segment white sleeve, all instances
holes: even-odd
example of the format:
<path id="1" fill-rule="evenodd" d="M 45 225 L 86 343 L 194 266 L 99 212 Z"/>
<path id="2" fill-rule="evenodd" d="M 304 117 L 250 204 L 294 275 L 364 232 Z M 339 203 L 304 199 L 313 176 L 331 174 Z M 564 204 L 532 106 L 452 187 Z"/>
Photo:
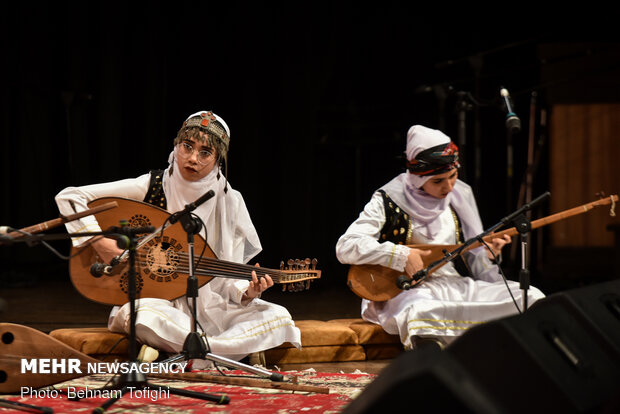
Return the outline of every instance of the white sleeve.
<path id="1" fill-rule="evenodd" d="M 474 279 L 490 282 L 495 282 L 504 280 L 500 274 L 498 265 L 492 263 L 488 256 L 486 247 L 481 246 L 466 253 L 467 260 L 472 273 L 474 275 Z"/>
<path id="2" fill-rule="evenodd" d="M 113 182 L 76 187 L 68 187 L 59 192 L 55 197 L 60 213 L 65 216 L 88 210 L 88 203 L 96 199 L 104 197 L 119 197 L 142 201 L 147 194 L 150 183 L 150 172 L 139 177 L 131 179 L 126 179 Z M 91 232 L 96 232 L 101 230 L 95 217 L 91 215 L 65 224 L 68 233 Z M 72 242 L 74 246 L 80 246 L 91 237 L 83 237 L 81 238 L 74 238 Z"/>
<path id="3" fill-rule="evenodd" d="M 386 221 L 385 210 L 381 193 L 376 192 L 359 216 L 339 239 L 336 246 L 336 255 L 339 261 L 344 264 L 375 264 L 391 268 L 398 271 L 403 271 L 410 251 L 408 247 L 390 242 L 379 243 L 380 232 Z"/>

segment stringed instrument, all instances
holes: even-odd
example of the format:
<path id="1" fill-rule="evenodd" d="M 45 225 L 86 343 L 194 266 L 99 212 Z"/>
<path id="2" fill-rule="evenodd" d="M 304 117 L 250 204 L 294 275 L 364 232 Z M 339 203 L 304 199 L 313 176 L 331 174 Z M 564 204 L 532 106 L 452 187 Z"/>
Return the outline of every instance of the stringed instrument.
<path id="1" fill-rule="evenodd" d="M 170 213 L 158 207 L 143 202 L 122 198 L 107 197 L 94 200 L 87 205 L 91 208 L 114 200 L 119 206 L 113 211 L 105 211 L 95 215 L 101 229 L 117 226 L 121 218 L 127 221 L 129 226 L 134 228 L 152 226 L 157 230 L 150 234 L 139 235 L 136 250 L 136 298 L 158 298 L 173 300 L 186 294 L 189 269 L 189 259 L 187 235 L 180 222 L 170 225 L 168 220 Z M 286 267 L 282 261 L 278 270 L 219 260 L 201 235 L 196 235 L 194 239 L 194 272 L 200 287 L 211 281 L 213 277 L 252 280 L 251 271 L 256 271 L 259 278 L 264 274 L 268 274 L 276 284 L 282 284 L 284 289 L 295 291 L 308 288 L 311 281 L 320 278 L 322 272 L 316 269 L 316 259 L 288 260 Z M 113 266 L 102 263 L 94 248 L 90 245 L 79 248 L 73 247 L 70 262 L 70 277 L 75 288 L 86 298 L 103 304 L 122 305 L 128 301 L 129 262 L 125 260 Z M 108 270 L 102 275 L 91 273 L 91 267 L 95 264 L 100 264 Z M 200 256 L 204 248 L 204 255 Z"/>
<path id="2" fill-rule="evenodd" d="M 379 265 L 363 264 L 365 265 L 351 265 L 348 274 L 347 284 L 354 293 L 362 298 L 374 301 L 385 301 L 394 297 L 403 291 L 397 284 L 397 280 L 404 273 Z M 587 212 L 596 207 L 612 204 L 612 209 L 618 199 L 617 194 L 612 196 L 542 218 L 531 222 L 531 229 L 535 229 L 567 218 Z M 422 257 L 424 267 L 428 267 L 446 255 L 458 249 L 460 245 L 415 244 L 407 247 L 431 251 L 430 255 Z M 513 236 L 520 234 L 515 227 L 490 234 L 483 238 L 484 242 L 491 243 L 492 239 L 506 235 Z M 482 242 L 475 242 L 459 254 L 480 246 Z M 430 274 L 448 262 L 443 262 L 430 269 L 427 274 Z M 420 283 L 412 284 L 413 288 Z"/>
<path id="3" fill-rule="evenodd" d="M 35 329 L 22 325 L 7 323 L 0 323 L 0 336 L 2 340 L 0 344 L 0 394 L 19 392 L 21 387 L 38 388 L 51 385 L 72 379 L 88 375 L 88 364 L 102 362 L 80 352 L 58 340 Z M 79 360 L 78 368 L 80 372 L 70 370 L 65 366 L 64 372 L 46 373 L 22 372 L 22 359 L 54 359 L 59 363 L 67 364 L 69 360 Z"/>
<path id="4" fill-rule="evenodd" d="M 113 201 L 101 204 L 94 208 L 66 216 L 61 216 L 57 218 L 43 222 L 30 226 L 9 232 L 7 235 L 12 238 L 18 238 L 27 235 L 39 233 L 56 227 L 62 224 L 104 211 L 114 208 L 118 206 L 116 202 Z"/>

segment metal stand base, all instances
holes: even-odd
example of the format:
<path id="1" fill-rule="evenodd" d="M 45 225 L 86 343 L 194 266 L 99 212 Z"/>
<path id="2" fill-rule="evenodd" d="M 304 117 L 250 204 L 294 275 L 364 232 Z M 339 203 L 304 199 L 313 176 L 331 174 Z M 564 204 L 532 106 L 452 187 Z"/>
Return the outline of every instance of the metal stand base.
<path id="1" fill-rule="evenodd" d="M 276 373 L 263 369 L 255 367 L 233 360 L 207 352 L 201 359 L 208 360 L 219 364 L 238 369 L 271 379 L 269 380 L 279 382 L 284 381 L 284 377 L 282 374 Z M 188 359 L 185 355 L 179 354 L 162 361 L 163 364 L 169 363 L 173 363 Z"/>

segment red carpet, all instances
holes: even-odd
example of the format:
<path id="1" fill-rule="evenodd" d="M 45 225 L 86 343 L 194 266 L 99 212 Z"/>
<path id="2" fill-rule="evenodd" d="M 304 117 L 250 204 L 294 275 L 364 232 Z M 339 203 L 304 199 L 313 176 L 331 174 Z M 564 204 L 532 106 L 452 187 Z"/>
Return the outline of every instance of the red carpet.
<path id="1" fill-rule="evenodd" d="M 149 378 L 149 383 L 205 393 L 217 397 L 225 395 L 231 399 L 228 404 L 219 404 L 198 399 L 170 394 L 152 388 L 144 392 L 136 391 L 126 394 L 105 411 L 109 413 L 229 413 L 233 414 L 272 413 L 339 413 L 368 384 L 374 379 L 375 375 L 363 374 L 350 374 L 318 373 L 310 371 L 282 373 L 288 376 L 297 376 L 299 385 L 306 385 L 329 388 L 329 393 L 320 393 L 301 391 L 287 391 L 275 389 L 211 383 L 168 380 Z M 0 396 L 1 399 L 52 409 L 54 413 L 71 413 L 80 412 L 89 413 L 107 401 L 111 392 L 102 389 L 111 376 L 94 375 L 55 385 L 54 389 L 46 392 L 38 391 L 38 395 L 27 396 L 15 395 Z M 77 401 L 73 401 L 55 390 L 65 390 L 76 394 L 81 391 L 87 397 Z M 0 413 L 8 412 L 27 412 L 15 408 L 0 408 Z M 225 371 L 229 375 L 247 375 L 247 373 L 239 371 Z M 212 375 L 220 375 L 215 371 L 204 371 Z"/>

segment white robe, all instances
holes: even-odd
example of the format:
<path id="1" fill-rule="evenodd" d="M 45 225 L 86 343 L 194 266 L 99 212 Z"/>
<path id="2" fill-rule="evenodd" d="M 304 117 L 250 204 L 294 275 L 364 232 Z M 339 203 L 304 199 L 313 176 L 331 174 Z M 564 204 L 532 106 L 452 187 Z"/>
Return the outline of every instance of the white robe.
<path id="1" fill-rule="evenodd" d="M 518 313 L 515 302 L 520 308 L 522 292 L 518 283 L 508 280 L 509 291 L 495 265 L 491 263 L 484 248 L 480 247 L 464 254 L 474 278 L 460 276 L 450 262 L 431 274 L 425 282 L 410 290 L 404 291 L 384 303 L 362 299 L 362 317 L 366 320 L 380 325 L 390 334 L 399 335 L 402 343 L 408 349 L 414 346 L 411 341 L 412 336 L 433 336 L 447 343 L 474 325 Z M 377 264 L 403 272 L 409 252 L 408 247 L 390 242 L 378 243 L 380 232 L 386 221 L 383 196 L 377 191 L 357 219 L 338 240 L 335 253 L 342 264 Z M 450 210 L 446 209 L 438 218 L 440 231 L 430 240 L 414 227 L 412 239 L 414 244 L 437 244 L 454 245 L 456 241 L 456 225 Z M 459 181 L 455 188 L 477 214 L 477 208 L 469 186 Z M 530 304 L 545 296 L 537 289 L 531 286 L 528 290 L 528 300 Z M 394 180 L 384 187 L 388 194 L 398 191 L 399 181 Z M 471 233 L 471 229 L 464 229 L 464 233 Z M 403 197 L 395 197 L 402 202 Z"/>
<path id="2" fill-rule="evenodd" d="M 295 325 L 290 314 L 284 307 L 256 298 L 245 305 L 241 303 L 241 299 L 249 284 L 248 280 L 234 280 L 216 277 L 200 288 L 197 300 L 197 319 L 206 336 L 210 352 L 228 358 L 238 360 L 251 353 L 273 348 L 287 341 L 297 348 L 301 347 L 300 331 Z M 210 216 L 201 218 L 209 228 L 208 243 L 219 259 L 246 263 L 262 249 L 241 194 L 228 186 L 227 194 L 222 191 L 215 197 L 225 197 L 226 212 L 220 212 L 217 207 L 210 209 L 204 205 Z M 160 350 L 177 353 L 182 350 L 184 342 L 191 329 L 191 321 L 187 298 L 184 296 L 173 301 L 154 298 L 145 298 L 136 301 L 137 316 L 136 331 L 138 340 Z M 139 177 L 108 183 L 66 188 L 55 197 L 61 214 L 66 215 L 85 210 L 90 201 L 103 197 L 121 197 L 142 201 L 147 194 L 151 175 L 147 173 Z M 130 333 L 130 312 L 128 303 L 119 308 L 115 307 L 111 312 L 108 325 L 110 331 Z M 66 224 L 67 231 L 71 233 L 101 230 L 93 215 Z M 224 215 L 228 215 L 232 227 L 222 231 L 213 231 L 225 221 Z M 170 209 L 171 190 L 164 184 L 164 189 Z M 72 241 L 77 247 L 88 239 L 80 238 Z M 199 361 L 195 361 L 194 368 L 205 366 Z"/>

